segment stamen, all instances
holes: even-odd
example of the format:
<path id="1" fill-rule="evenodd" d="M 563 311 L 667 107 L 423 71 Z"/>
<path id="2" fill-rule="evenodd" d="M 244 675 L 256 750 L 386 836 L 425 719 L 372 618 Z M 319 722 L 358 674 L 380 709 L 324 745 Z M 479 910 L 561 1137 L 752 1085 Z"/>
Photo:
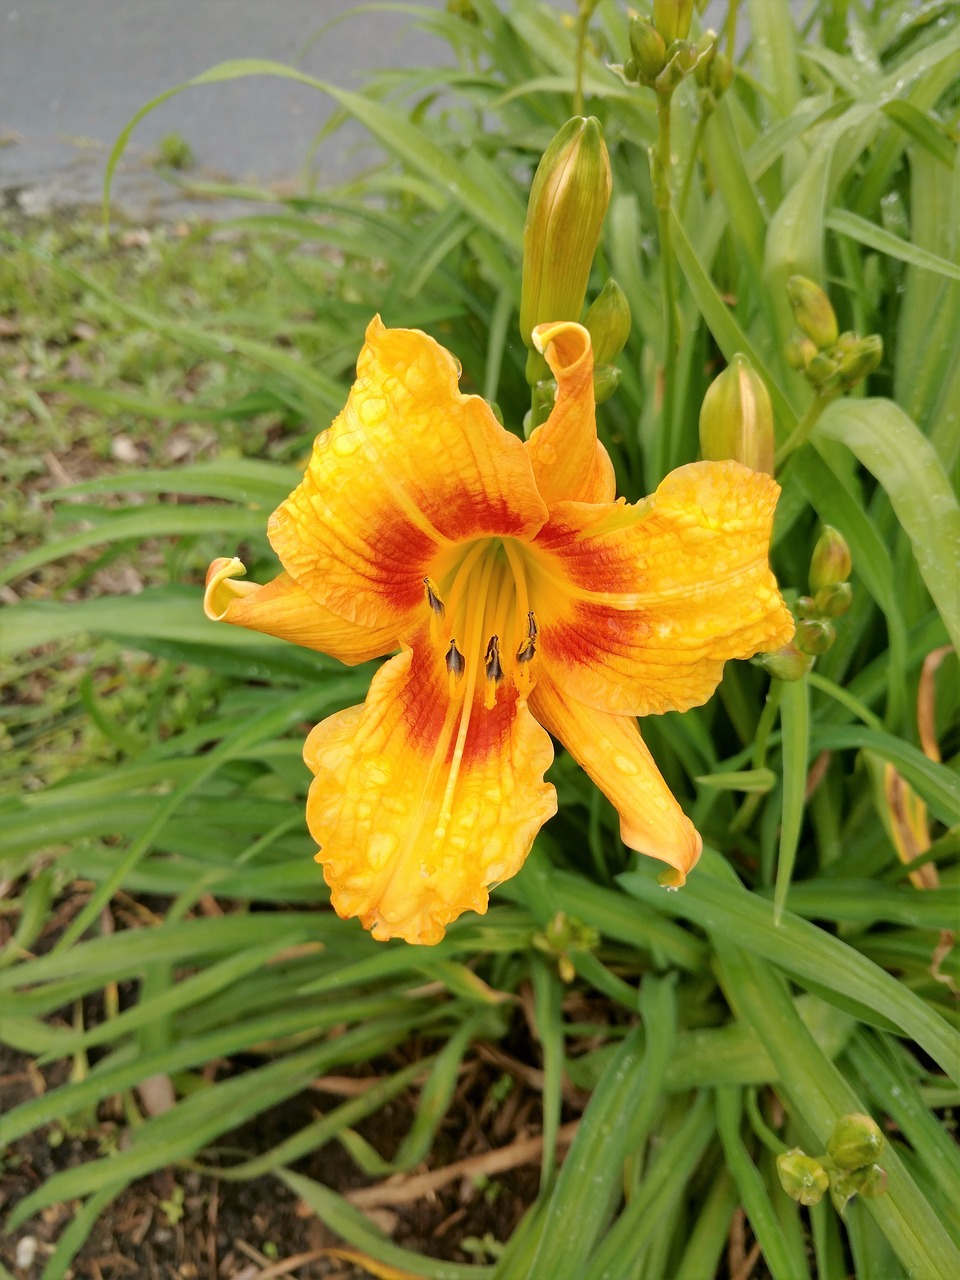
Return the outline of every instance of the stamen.
<path id="1" fill-rule="evenodd" d="M 519 663 L 529 663 L 536 655 L 536 642 L 538 634 L 538 629 L 533 611 L 527 613 L 527 635 L 517 652 L 516 658 Z"/>
<path id="2" fill-rule="evenodd" d="M 451 639 L 449 648 L 446 655 L 446 666 L 449 674 L 458 680 L 463 676 L 466 667 L 465 658 L 458 648 L 455 639 Z"/>
<path id="3" fill-rule="evenodd" d="M 445 608 L 443 603 L 439 596 L 436 584 L 426 575 L 423 580 L 428 604 L 434 613 L 438 618 L 442 618 L 445 612 Z"/>
<path id="4" fill-rule="evenodd" d="M 499 648 L 499 639 L 498 635 L 493 635 L 489 641 L 485 656 L 485 668 L 487 679 L 498 683 L 503 679 L 504 675 L 500 659 Z"/>

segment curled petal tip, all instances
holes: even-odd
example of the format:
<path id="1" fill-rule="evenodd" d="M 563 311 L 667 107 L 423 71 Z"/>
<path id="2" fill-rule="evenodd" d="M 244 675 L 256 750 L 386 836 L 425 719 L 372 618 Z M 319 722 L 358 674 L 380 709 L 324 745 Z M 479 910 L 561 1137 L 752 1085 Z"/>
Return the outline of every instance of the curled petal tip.
<path id="1" fill-rule="evenodd" d="M 568 372 L 585 360 L 591 352 L 591 337 L 589 331 L 582 325 L 573 321 L 559 321 L 538 324 L 532 331 L 532 341 L 538 352 L 546 357 L 549 346 L 554 348 L 548 359 L 552 371 L 558 376 L 564 372 Z"/>
<path id="2" fill-rule="evenodd" d="M 245 575 L 246 571 L 245 566 L 237 557 L 227 558 L 220 557 L 214 560 L 207 569 L 203 606 L 206 617 L 213 621 L 223 621 L 231 599 L 236 595 L 243 593 L 243 588 L 249 584 L 233 584 L 232 579 Z M 256 588 L 250 583 L 251 590 Z"/>

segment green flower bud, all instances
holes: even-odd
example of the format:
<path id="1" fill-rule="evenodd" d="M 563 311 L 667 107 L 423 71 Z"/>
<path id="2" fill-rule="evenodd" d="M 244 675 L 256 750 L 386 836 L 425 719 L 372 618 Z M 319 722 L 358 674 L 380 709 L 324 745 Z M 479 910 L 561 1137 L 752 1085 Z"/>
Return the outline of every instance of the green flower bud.
<path id="1" fill-rule="evenodd" d="M 651 81 L 659 75 L 666 63 L 666 43 L 663 37 L 655 27 L 635 16 L 630 19 L 629 28 L 629 36 L 631 52 L 641 75 Z"/>
<path id="2" fill-rule="evenodd" d="M 583 323 L 590 333 L 595 365 L 611 364 L 621 354 L 629 336 L 632 319 L 629 304 L 623 291 L 615 280 L 609 278 L 600 293 L 588 309 Z"/>
<path id="3" fill-rule="evenodd" d="M 827 1143 L 827 1154 L 838 1168 L 845 1171 L 861 1170 L 873 1164 L 885 1145 L 883 1134 L 874 1120 L 866 1114 L 852 1113 L 841 1117 L 837 1122 Z"/>
<path id="4" fill-rule="evenodd" d="M 798 327 L 821 349 L 832 347 L 837 341 L 839 332 L 835 312 L 825 292 L 816 284 L 803 276 L 793 275 L 787 282 L 787 293 Z"/>
<path id="5" fill-rule="evenodd" d="M 772 404 L 765 384 L 744 355 L 734 354 L 729 366 L 710 384 L 701 407 L 699 424 L 701 451 L 705 459 L 715 461 L 734 459 L 756 471 L 762 471 L 772 475 L 774 468 L 774 425 Z"/>
<path id="6" fill-rule="evenodd" d="M 717 98 L 721 97 L 730 87 L 733 81 L 735 73 L 734 65 L 730 58 L 722 51 L 718 51 L 710 62 L 708 86 Z"/>
<path id="7" fill-rule="evenodd" d="M 803 619 L 817 616 L 819 612 L 817 608 L 814 598 L 810 596 L 803 596 L 798 598 L 795 608 L 795 613 L 798 618 Z"/>
<path id="8" fill-rule="evenodd" d="M 882 338 L 878 335 L 869 335 L 859 340 L 842 355 L 837 365 L 837 375 L 843 386 L 848 389 L 856 385 L 876 369 L 882 360 L 883 352 Z"/>
<path id="9" fill-rule="evenodd" d="M 717 34 L 711 28 L 704 32 L 696 43 L 698 59 L 695 69 L 695 79 L 701 88 L 709 88 L 710 78 L 710 71 L 717 52 Z"/>
<path id="10" fill-rule="evenodd" d="M 521 338 L 528 347 L 532 347 L 532 331 L 536 324 L 561 320 L 579 320 L 588 279 L 611 191 L 612 180 L 609 160 L 600 125 L 595 118 L 574 117 L 564 125 L 550 143 L 537 169 L 530 195 L 525 226 L 520 316 Z"/>
<path id="11" fill-rule="evenodd" d="M 674 41 L 686 39 L 690 29 L 694 0 L 654 0 L 653 11 L 654 25 L 668 46 Z"/>
<path id="12" fill-rule="evenodd" d="M 816 388 L 822 391 L 828 390 L 836 381 L 837 362 L 833 356 L 825 352 L 818 352 L 808 363 L 804 371 L 809 382 Z"/>
<path id="13" fill-rule="evenodd" d="M 803 678 L 813 666 L 814 659 L 811 655 L 801 652 L 797 646 L 791 643 L 775 651 L 759 655 L 753 661 L 775 678 L 787 681 L 795 681 Z"/>
<path id="14" fill-rule="evenodd" d="M 824 655 L 833 645 L 835 638 L 835 632 L 832 625 L 828 620 L 820 618 L 808 618 L 799 620 L 796 627 L 795 642 L 798 648 L 804 653 L 816 656 Z"/>
<path id="15" fill-rule="evenodd" d="M 593 384 L 595 404 L 602 404 L 609 400 L 619 387 L 622 377 L 622 371 L 615 365 L 604 365 L 595 367 L 593 375 Z"/>
<path id="16" fill-rule="evenodd" d="M 866 1168 L 853 1172 L 848 1175 L 851 1179 L 856 1180 L 858 1193 L 867 1198 L 876 1198 L 884 1194 L 887 1190 L 888 1180 L 887 1171 L 875 1163 Z"/>
<path id="17" fill-rule="evenodd" d="M 798 1147 L 776 1157 L 776 1162 L 779 1179 L 784 1190 L 789 1196 L 803 1205 L 814 1205 L 820 1202 L 830 1185 L 829 1177 L 825 1169 L 813 1158 L 808 1156 Z"/>
<path id="18" fill-rule="evenodd" d="M 635 58 L 629 56 L 620 69 L 625 80 L 635 83 L 640 79 L 640 68 Z M 614 66 L 612 70 L 616 71 L 618 67 Z"/>
<path id="19" fill-rule="evenodd" d="M 785 344 L 785 357 L 789 366 L 793 369 L 799 371 L 804 370 L 817 355 L 817 347 L 812 340 L 799 330 L 795 330 L 790 336 Z"/>
<path id="20" fill-rule="evenodd" d="M 667 63 L 654 82 L 655 89 L 660 93 L 672 93 L 688 73 L 696 67 L 698 55 L 695 48 L 684 41 L 677 41 L 670 51 Z"/>
<path id="21" fill-rule="evenodd" d="M 842 534 L 832 526 L 825 525 L 814 548 L 811 559 L 809 575 L 810 591 L 815 595 L 820 589 L 848 581 L 852 566 L 851 557 L 848 545 Z"/>
<path id="22" fill-rule="evenodd" d="M 850 582 L 843 582 L 830 586 L 824 587 L 817 591 L 814 600 L 816 610 L 820 615 L 830 618 L 838 618 L 847 612 L 852 602 L 852 588 Z"/>

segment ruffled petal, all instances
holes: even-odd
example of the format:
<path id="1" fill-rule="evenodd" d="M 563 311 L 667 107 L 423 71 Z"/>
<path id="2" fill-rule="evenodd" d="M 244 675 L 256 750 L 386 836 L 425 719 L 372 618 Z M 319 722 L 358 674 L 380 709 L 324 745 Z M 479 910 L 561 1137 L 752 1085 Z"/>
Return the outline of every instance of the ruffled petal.
<path id="1" fill-rule="evenodd" d="M 327 718 L 311 732 L 303 756 L 315 776 L 308 796 L 307 819 L 336 911 L 343 917 L 357 916 L 379 941 L 395 937 L 414 943 L 436 944 L 443 936 L 446 925 L 467 909 L 482 913 L 487 909 L 489 887 L 514 875 L 520 868 L 541 825 L 556 811 L 555 790 L 542 780 L 553 754 L 550 739 L 515 693 L 500 696 L 494 709 L 483 707 L 481 691 L 469 702 L 449 698 L 447 672 L 425 633 L 411 647 L 385 664 L 374 678 L 366 702 Z"/>
<path id="2" fill-rule="evenodd" d="M 457 383 L 459 368 L 450 353 L 420 331 L 385 328 L 377 317 L 369 326 L 358 364 L 358 375 L 346 406 L 331 428 L 318 437 L 303 482 L 272 516 L 267 533 L 285 569 L 312 597 L 343 618 L 378 629 L 391 623 L 400 634 L 409 629 L 414 610 L 424 601 L 423 579 L 430 562 L 442 547 L 486 534 L 526 538 L 534 534 L 547 517 L 523 442 L 503 429 L 480 397 L 461 395 Z"/>
<path id="3" fill-rule="evenodd" d="M 567 321 L 537 326 L 533 333 L 534 343 L 543 354 L 557 381 L 557 399 L 547 420 L 533 431 L 527 444 L 540 492 L 548 506 L 564 500 L 598 503 L 612 502 L 616 493 L 614 469 L 605 448 L 597 439 L 593 379 L 593 356 L 589 332 L 581 325 Z"/>
<path id="4" fill-rule="evenodd" d="M 534 542 L 538 557 L 531 584 L 540 631 L 539 650 L 555 681 L 572 696 L 594 708 L 619 714 L 640 715 L 686 709 L 708 700 L 720 680 L 724 661 L 774 649 L 790 640 L 795 627 L 768 566 L 768 547 L 779 488 L 771 478 L 730 461 L 695 463 L 668 474 L 653 497 L 633 506 L 560 503 Z"/>
<path id="5" fill-rule="evenodd" d="M 319 604 L 287 574 L 283 573 L 265 585 L 236 579 L 246 571 L 240 559 L 220 558 L 211 563 L 207 573 L 204 606 L 205 615 L 213 621 L 231 623 L 325 653 L 348 665 L 355 665 L 395 650 L 399 645 L 399 637 L 392 626 L 376 629 L 349 622 Z"/>
<path id="6" fill-rule="evenodd" d="M 669 790 L 640 735 L 635 718 L 596 711 L 564 693 L 547 677 L 542 674 L 530 697 L 531 708 L 539 721 L 558 739 L 614 805 L 620 816 L 622 839 L 627 846 L 671 865 L 675 873 L 670 879 L 670 887 L 680 887 L 702 852 L 702 839 Z"/>

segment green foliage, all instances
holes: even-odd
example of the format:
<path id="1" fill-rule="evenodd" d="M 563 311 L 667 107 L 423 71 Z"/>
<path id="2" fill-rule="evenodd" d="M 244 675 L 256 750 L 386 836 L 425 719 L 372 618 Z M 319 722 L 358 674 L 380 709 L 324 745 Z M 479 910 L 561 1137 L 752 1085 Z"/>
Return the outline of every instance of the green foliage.
<path id="1" fill-rule="evenodd" d="M 174 93 L 241 76 L 286 75 L 331 96 L 381 142 L 385 163 L 338 191 L 312 191 L 210 233 L 112 232 L 107 248 L 67 229 L 6 233 L 0 280 L 9 315 L 0 350 L 13 395 L 1 460 L 11 478 L 0 652 L 21 693 L 2 707 L 8 772 L 0 798 L 0 854 L 16 931 L 0 963 L 4 1041 L 25 1053 L 86 1066 L 4 1119 L 8 1142 L 121 1094 L 135 1116 L 137 1085 L 166 1074 L 176 1105 L 133 1126 L 123 1150 L 58 1172 L 14 1209 L 10 1227 L 62 1198 L 84 1201 L 43 1275 L 62 1277 L 97 1217 L 131 1180 L 168 1164 L 197 1165 L 236 1180 L 274 1174 L 356 1251 L 435 1280 L 702 1277 L 716 1272 L 738 1204 L 774 1277 L 909 1275 L 937 1280 L 960 1273 L 960 1164 L 942 1115 L 960 1101 L 955 994 L 960 966 L 948 940 L 959 919 L 956 657 L 922 676 L 926 655 L 957 638 L 958 505 L 952 482 L 960 439 L 960 166 L 955 149 L 960 26 L 955 5 L 822 5 L 824 44 L 798 33 L 785 0 L 756 0 L 745 7 L 753 37 L 730 85 L 687 76 L 671 93 L 668 176 L 652 181 L 645 150 L 664 135 L 654 94 L 608 70 L 629 53 L 626 8 L 603 0 L 575 27 L 545 6 L 476 0 L 449 9 L 402 6 L 455 51 L 457 66 L 377 75 L 357 94 L 268 62 L 225 63 L 147 105 L 117 142 L 110 173 L 138 120 Z M 586 302 L 613 276 L 634 315 L 618 393 L 601 409 L 599 429 L 629 500 L 696 455 L 699 406 L 721 363 L 741 351 L 769 388 L 783 460 L 774 563 L 786 593 L 802 596 L 821 521 L 840 531 L 852 551 L 853 602 L 811 675 L 783 687 L 753 666 L 733 664 L 707 707 L 644 722 L 644 737 L 709 847 L 685 888 L 668 894 L 620 843 L 613 812 L 563 757 L 553 769 L 562 805 L 519 876 L 496 892 L 488 916 L 461 918 L 436 949 L 376 944 L 328 911 L 304 822 L 303 726 L 362 698 L 371 674 L 201 617 L 200 570 L 242 544 L 254 577 L 270 572 L 265 517 L 292 485 L 307 441 L 340 409 L 368 318 L 430 330 L 463 361 L 463 386 L 488 396 L 518 432 L 530 401 L 517 322 L 523 205 L 541 151 L 571 113 L 577 64 L 586 112 L 602 121 L 613 170 L 613 195 Z M 542 1193 L 492 1265 L 449 1264 L 398 1247 L 351 1203 L 294 1166 L 334 1139 L 373 1177 L 410 1169 L 428 1157 L 463 1062 L 515 1029 L 528 990 L 543 1079 Z M 826 1201 L 804 1211 L 781 1190 L 775 1157 L 790 1148 L 822 1152 L 840 1115 L 863 1112 L 886 1128 L 887 1193 L 851 1203 L 842 1224 Z M 822 404 L 784 352 L 793 324 L 785 282 L 800 274 L 825 286 L 843 330 L 883 337 L 884 361 L 859 386 Z M 233 1163 L 215 1145 L 238 1125 L 310 1084 L 415 1042 L 422 1056 L 272 1147 Z M 353 1128 L 393 1099 L 418 1088 L 413 1126 L 389 1165 Z M 108 933 L 103 916 L 116 892 L 164 901 L 162 923 Z M 139 983 L 136 1003 L 87 1024 L 56 1017 L 122 982 Z M 555 1158 L 566 1081 L 592 1093 L 563 1164 Z M 90 895 L 66 929 L 48 930 L 58 895 L 79 879 Z M 884 762 L 916 793 L 897 809 L 883 783 Z M 247 1066 L 216 1079 L 201 1068 L 233 1054 Z M 562 998 L 573 984 L 588 1024 Z M 909 843 L 926 821 L 932 844 Z M 197 910 L 209 894 L 226 914 Z"/>

